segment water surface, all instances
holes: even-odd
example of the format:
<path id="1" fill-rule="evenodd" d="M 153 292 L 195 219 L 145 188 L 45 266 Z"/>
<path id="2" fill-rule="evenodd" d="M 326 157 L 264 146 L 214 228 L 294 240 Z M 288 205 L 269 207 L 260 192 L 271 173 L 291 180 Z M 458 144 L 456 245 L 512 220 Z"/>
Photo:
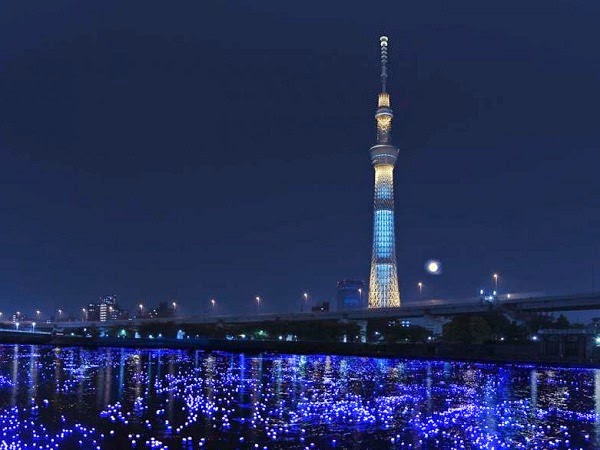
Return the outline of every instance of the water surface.
<path id="1" fill-rule="evenodd" d="M 57 348 L 38 346 L 0 346 L 0 448 L 116 449 L 120 448 L 311 449 L 337 448 L 357 449 L 412 448 L 416 449 L 495 448 L 600 448 L 600 370 L 544 368 L 540 367 L 328 356 L 252 355 L 195 351 Z"/>

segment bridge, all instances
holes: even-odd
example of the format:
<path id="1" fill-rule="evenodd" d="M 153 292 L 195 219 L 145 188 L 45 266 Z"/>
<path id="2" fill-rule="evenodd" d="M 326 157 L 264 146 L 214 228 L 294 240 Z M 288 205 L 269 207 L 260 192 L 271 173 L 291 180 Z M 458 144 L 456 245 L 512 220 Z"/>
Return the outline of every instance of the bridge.
<path id="1" fill-rule="evenodd" d="M 594 355 L 596 335 L 587 330 L 540 330 L 539 335 L 513 345 L 491 344 L 465 346 L 437 339 L 442 325 L 456 315 L 484 313 L 494 311 L 517 317 L 523 313 L 593 310 L 600 310 L 600 293 L 552 296 L 505 295 L 490 303 L 475 299 L 456 301 L 436 299 L 405 303 L 402 307 L 328 312 L 283 313 L 244 315 L 199 315 L 152 319 L 119 320 L 103 322 L 80 321 L 49 323 L 22 322 L 19 331 L 10 321 L 0 325 L 0 343 L 13 343 L 95 347 L 102 346 L 148 348 L 204 349 L 243 352 L 272 351 L 292 353 L 328 353 L 350 355 L 404 357 L 466 359 L 514 361 L 547 361 L 589 363 Z M 381 341 L 382 327 L 392 320 L 400 327 L 405 327 L 396 321 L 404 319 L 408 320 L 430 331 L 429 337 L 412 345 L 392 340 Z"/>
<path id="2" fill-rule="evenodd" d="M 202 314 L 164 318 L 143 318 L 97 322 L 76 321 L 72 322 L 56 322 L 51 325 L 58 328 L 77 328 L 102 325 L 109 326 L 123 326 L 142 325 L 146 323 L 172 323 L 193 325 L 210 324 L 255 324 L 280 321 L 285 322 L 353 321 L 361 321 L 381 319 L 411 319 L 425 317 L 441 318 L 464 314 L 484 313 L 492 309 L 526 313 L 592 310 L 600 310 L 600 292 L 554 296 L 524 296 L 520 294 L 509 294 L 501 296 L 494 302 L 483 302 L 479 299 L 471 299 L 459 301 L 436 299 L 405 303 L 402 307 L 319 312 L 276 313 L 225 315 Z M 38 324 L 41 328 L 49 324 Z"/>

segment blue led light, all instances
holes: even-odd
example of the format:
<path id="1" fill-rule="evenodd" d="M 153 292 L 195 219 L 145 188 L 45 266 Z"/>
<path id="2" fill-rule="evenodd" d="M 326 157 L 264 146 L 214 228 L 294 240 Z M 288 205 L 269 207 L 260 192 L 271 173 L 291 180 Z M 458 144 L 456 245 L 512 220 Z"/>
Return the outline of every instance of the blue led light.
<path id="1" fill-rule="evenodd" d="M 557 448 L 599 448 L 598 422 L 600 408 L 600 371 L 419 361 L 325 356 L 248 356 L 223 353 L 212 354 L 178 351 L 88 350 L 15 347 L 0 352 L 0 415 L 1 433 L 0 448 L 155 448 L 348 448 L 360 441 L 368 448 L 508 448 L 512 449 Z"/>
<path id="2" fill-rule="evenodd" d="M 393 184 L 390 182 L 381 182 L 376 185 L 375 190 L 375 200 L 386 200 L 393 201 Z"/>
<path id="3" fill-rule="evenodd" d="M 390 258 L 393 254 L 395 244 L 394 239 L 394 222 L 393 211 L 389 210 L 376 210 L 374 216 L 374 245 L 376 258 Z"/>

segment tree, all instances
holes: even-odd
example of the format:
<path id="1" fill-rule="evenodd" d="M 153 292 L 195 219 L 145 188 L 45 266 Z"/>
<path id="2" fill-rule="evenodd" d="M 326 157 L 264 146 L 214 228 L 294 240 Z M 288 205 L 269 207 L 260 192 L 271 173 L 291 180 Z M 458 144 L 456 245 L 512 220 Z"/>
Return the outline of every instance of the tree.
<path id="1" fill-rule="evenodd" d="M 409 342 L 414 343 L 421 342 L 425 342 L 430 335 L 431 337 L 431 332 L 425 328 L 417 325 L 403 326 L 395 325 L 393 326 L 389 326 L 384 329 L 383 334 L 385 342 L 395 343 L 396 342 Z"/>
<path id="2" fill-rule="evenodd" d="M 469 323 L 471 338 L 471 343 L 482 343 L 491 339 L 492 330 L 487 321 L 483 318 L 479 316 L 471 316 Z"/>
<path id="3" fill-rule="evenodd" d="M 482 314 L 482 316 L 490 327 L 492 334 L 492 338 L 496 340 L 502 338 L 509 342 L 512 342 L 526 339 L 528 334 L 526 328 L 508 319 L 505 314 L 499 311 L 492 311 Z"/>
<path id="4" fill-rule="evenodd" d="M 443 339 L 450 341 L 458 341 L 466 344 L 471 343 L 482 343 L 490 339 L 492 335 L 492 330 L 489 324 L 483 317 L 475 315 L 459 315 L 461 316 L 456 316 L 448 323 L 443 326 Z"/>
<path id="5" fill-rule="evenodd" d="M 561 329 L 567 329 L 571 327 L 571 325 L 568 319 L 562 314 L 560 314 L 553 325 L 554 328 Z"/>

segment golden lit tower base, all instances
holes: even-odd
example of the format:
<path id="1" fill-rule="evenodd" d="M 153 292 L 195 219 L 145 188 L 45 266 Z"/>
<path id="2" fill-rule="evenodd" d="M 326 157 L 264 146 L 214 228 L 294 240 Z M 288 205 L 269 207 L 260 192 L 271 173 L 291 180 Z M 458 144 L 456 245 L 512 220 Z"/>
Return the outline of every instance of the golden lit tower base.
<path id="1" fill-rule="evenodd" d="M 397 307 L 401 305 L 398 283 L 395 246 L 394 203 L 393 172 L 399 150 L 391 144 L 391 128 L 393 115 L 390 105 L 390 98 L 386 88 L 387 76 L 387 52 L 388 38 L 383 35 L 380 39 L 381 51 L 381 74 L 382 90 L 378 98 L 378 108 L 375 115 L 377 126 L 377 144 L 370 149 L 370 154 L 375 173 L 374 211 L 373 234 L 373 245 L 369 289 L 368 308 L 376 308 Z"/>

